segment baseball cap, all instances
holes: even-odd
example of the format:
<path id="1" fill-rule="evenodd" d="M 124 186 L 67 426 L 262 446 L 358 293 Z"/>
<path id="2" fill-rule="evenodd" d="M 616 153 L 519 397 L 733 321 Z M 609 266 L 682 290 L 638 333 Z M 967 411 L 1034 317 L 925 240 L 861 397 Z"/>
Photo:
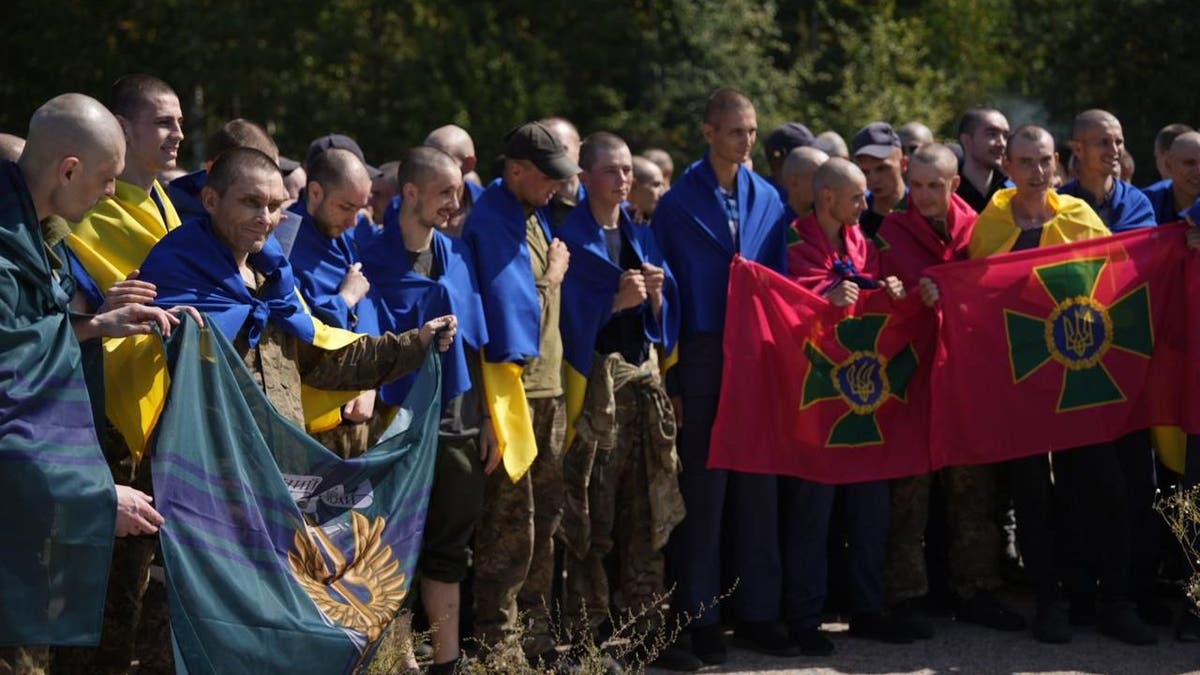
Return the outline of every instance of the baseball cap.
<path id="1" fill-rule="evenodd" d="M 767 156 L 771 159 L 781 159 L 785 157 L 795 148 L 805 146 L 811 146 L 815 140 L 815 136 L 805 125 L 795 122 L 787 122 L 771 131 L 767 137 L 764 144 Z"/>
<path id="2" fill-rule="evenodd" d="M 529 122 L 510 131 L 505 135 L 503 154 L 505 158 L 530 161 L 541 171 L 552 179 L 563 180 L 570 178 L 581 172 L 580 167 L 567 156 L 565 148 L 555 135 L 541 122 Z"/>
<path id="3" fill-rule="evenodd" d="M 885 122 L 874 122 L 859 130 L 852 139 L 852 158 L 863 154 L 879 159 L 885 159 L 891 156 L 893 148 L 901 148 L 901 142 L 891 125 Z"/>
<path id="4" fill-rule="evenodd" d="M 346 150 L 352 153 L 362 161 L 369 175 L 372 180 L 380 177 L 384 174 L 377 168 L 368 164 L 361 148 L 353 139 L 348 136 L 340 134 L 327 134 L 316 139 L 311 143 L 305 157 L 304 166 L 308 168 L 316 157 L 326 150 L 336 148 Z"/>

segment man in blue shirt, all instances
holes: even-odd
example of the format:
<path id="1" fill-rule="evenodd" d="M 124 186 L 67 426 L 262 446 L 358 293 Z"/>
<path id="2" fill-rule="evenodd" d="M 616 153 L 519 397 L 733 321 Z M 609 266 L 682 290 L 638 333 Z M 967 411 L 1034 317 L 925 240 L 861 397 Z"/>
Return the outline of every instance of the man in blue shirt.
<path id="1" fill-rule="evenodd" d="M 1183 219 L 1181 212 L 1191 206 L 1200 195 L 1200 133 L 1193 131 L 1183 133 L 1176 137 L 1166 155 L 1166 167 L 1170 180 L 1156 184 L 1143 190 L 1154 210 L 1156 220 L 1158 224 L 1173 223 Z"/>
<path id="2" fill-rule="evenodd" d="M 1092 109 L 1079 114 L 1074 120 L 1071 146 L 1078 176 L 1061 187 L 1058 192 L 1083 199 L 1092 207 L 1113 233 L 1156 225 L 1154 212 L 1148 198 L 1131 185 L 1120 179 L 1121 161 L 1125 148 L 1121 124 L 1114 116 L 1104 110 Z"/>

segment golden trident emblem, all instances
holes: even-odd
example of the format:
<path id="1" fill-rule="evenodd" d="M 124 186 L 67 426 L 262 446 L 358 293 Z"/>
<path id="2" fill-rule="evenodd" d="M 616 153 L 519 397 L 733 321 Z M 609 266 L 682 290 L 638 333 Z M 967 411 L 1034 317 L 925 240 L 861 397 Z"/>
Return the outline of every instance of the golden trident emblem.
<path id="1" fill-rule="evenodd" d="M 1066 347 L 1081 359 L 1093 347 L 1094 341 L 1093 329 L 1095 317 L 1091 309 L 1077 305 L 1079 309 L 1072 313 L 1072 317 L 1063 319 L 1063 327 Z"/>
<path id="2" fill-rule="evenodd" d="M 846 367 L 847 380 L 852 392 L 860 401 L 867 402 L 871 401 L 876 392 L 876 385 L 874 379 L 877 365 L 876 361 L 863 359 Z"/>
<path id="3" fill-rule="evenodd" d="M 293 550 L 287 556 L 293 574 L 324 615 L 338 625 L 365 634 L 369 643 L 376 641 L 398 611 L 406 594 L 406 576 L 400 569 L 400 563 L 393 555 L 391 547 L 381 542 L 386 519 L 377 516 L 372 524 L 367 517 L 356 511 L 351 511 L 354 545 L 353 557 L 350 561 L 319 527 L 307 526 L 295 534 Z"/>

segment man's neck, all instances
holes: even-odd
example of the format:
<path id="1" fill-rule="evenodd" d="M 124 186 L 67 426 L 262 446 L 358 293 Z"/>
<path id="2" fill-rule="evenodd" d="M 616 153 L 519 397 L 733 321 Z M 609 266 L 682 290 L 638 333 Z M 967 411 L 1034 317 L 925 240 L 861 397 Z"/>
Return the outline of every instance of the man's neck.
<path id="1" fill-rule="evenodd" d="M 900 201 L 903 190 L 898 193 L 886 196 L 877 194 L 873 197 L 872 207 L 872 211 L 879 214 L 885 215 L 891 212 Z"/>
<path id="2" fill-rule="evenodd" d="M 946 212 L 935 215 L 928 215 L 921 213 L 920 215 L 943 240 L 949 239 L 948 226 L 948 217 L 949 211 Z"/>
<path id="3" fill-rule="evenodd" d="M 589 210 L 599 225 L 604 229 L 613 229 L 619 226 L 621 213 L 619 203 L 610 205 L 603 204 L 593 199 L 589 200 Z"/>
<path id="4" fill-rule="evenodd" d="M 50 196 L 51 190 L 43 188 L 40 181 L 40 177 L 26 169 L 28 168 L 19 164 L 26 186 L 30 193 L 31 200 L 34 206 L 35 214 L 39 222 L 47 218 L 52 215 L 52 201 Z"/>
<path id="5" fill-rule="evenodd" d="M 1055 215 L 1048 202 L 1046 191 L 1024 191 L 1018 190 L 1012 198 L 1011 203 L 1012 211 L 1015 223 L 1020 229 L 1035 229 L 1042 226 Z"/>
<path id="6" fill-rule="evenodd" d="M 132 167 L 127 166 L 125 171 L 119 176 L 119 180 L 138 187 L 149 193 L 156 179 L 156 173 L 151 173 L 145 174 Z"/>
<path id="7" fill-rule="evenodd" d="M 1175 180 L 1172 183 L 1175 211 L 1181 211 L 1192 206 L 1200 195 L 1190 191 L 1181 181 Z"/>
<path id="8" fill-rule="evenodd" d="M 415 213 L 405 213 L 402 208 L 399 218 L 399 225 L 406 250 L 412 252 L 421 252 L 430 248 L 433 237 L 433 228 L 423 226 L 417 218 Z"/>
<path id="9" fill-rule="evenodd" d="M 713 169 L 719 186 L 728 191 L 732 191 L 734 188 L 738 171 L 741 165 L 735 162 L 729 162 L 716 158 L 710 154 L 710 163 Z"/>
<path id="10" fill-rule="evenodd" d="M 843 235 L 844 224 L 841 223 L 829 213 L 817 213 L 817 219 L 822 231 L 826 238 L 832 245 L 835 250 L 840 254 L 845 253 L 845 245 Z"/>
<path id="11" fill-rule="evenodd" d="M 963 165 L 962 174 L 981 195 L 987 195 L 992 180 L 994 175 L 994 168 L 990 166 L 984 165 L 967 158 Z"/>
<path id="12" fill-rule="evenodd" d="M 1115 185 L 1115 179 L 1110 172 L 1106 172 L 1099 174 L 1081 172 L 1078 179 L 1081 187 L 1096 199 L 1097 203 L 1103 202 L 1105 198 Z"/>

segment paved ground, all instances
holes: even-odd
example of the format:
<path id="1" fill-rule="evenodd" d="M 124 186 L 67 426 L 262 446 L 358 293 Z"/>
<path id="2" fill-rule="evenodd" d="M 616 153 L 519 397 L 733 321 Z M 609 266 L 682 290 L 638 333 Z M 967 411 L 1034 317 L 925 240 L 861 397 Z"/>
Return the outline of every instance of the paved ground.
<path id="1" fill-rule="evenodd" d="M 1182 644 L 1174 641 L 1170 629 L 1161 629 L 1160 644 L 1150 647 L 1127 646 L 1101 635 L 1092 628 L 1076 628 L 1073 641 L 1065 645 L 1044 645 L 1033 640 L 1029 633 L 1003 633 L 943 619 L 934 619 L 937 633 L 933 639 L 908 645 L 892 646 L 852 638 L 845 634 L 846 624 L 828 624 L 824 627 L 832 633 L 837 649 L 833 656 L 821 658 L 779 658 L 759 655 L 735 647 L 731 649 L 729 662 L 722 667 L 707 667 L 702 673 L 835 673 L 881 675 L 888 673 L 938 674 L 945 673 L 985 674 L 998 673 L 1099 673 L 1119 675 L 1159 675 L 1200 672 L 1200 644 Z M 668 671 L 652 670 L 647 672 L 662 675 Z"/>

